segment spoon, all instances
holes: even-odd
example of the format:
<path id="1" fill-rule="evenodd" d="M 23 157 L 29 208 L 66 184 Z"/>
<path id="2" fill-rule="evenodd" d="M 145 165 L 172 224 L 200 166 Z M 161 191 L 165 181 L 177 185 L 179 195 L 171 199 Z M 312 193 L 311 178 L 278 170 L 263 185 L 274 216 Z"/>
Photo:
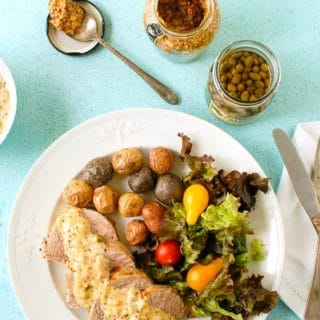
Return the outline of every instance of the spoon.
<path id="1" fill-rule="evenodd" d="M 86 12 L 83 22 L 77 33 L 72 36 L 75 40 L 82 42 L 96 41 L 114 54 L 132 69 L 144 80 L 166 101 L 171 104 L 178 104 L 178 97 L 173 91 L 150 75 L 130 60 L 109 44 L 109 43 L 99 36 L 97 29 L 97 23 L 94 17 L 90 13 Z"/>

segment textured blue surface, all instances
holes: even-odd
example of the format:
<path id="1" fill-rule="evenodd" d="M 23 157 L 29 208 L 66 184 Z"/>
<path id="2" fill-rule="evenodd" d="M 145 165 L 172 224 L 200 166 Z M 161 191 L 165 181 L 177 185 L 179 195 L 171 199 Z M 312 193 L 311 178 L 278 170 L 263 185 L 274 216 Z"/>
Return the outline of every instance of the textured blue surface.
<path id="1" fill-rule="evenodd" d="M 24 177 L 38 156 L 57 138 L 67 130 L 89 118 L 111 111 L 131 107 L 159 107 L 178 110 L 198 116 L 225 130 L 243 144 L 256 158 L 272 181 L 273 186 L 277 187 L 283 167 L 271 136 L 272 128 L 281 127 L 292 135 L 297 122 L 320 120 L 320 19 L 320 2 L 316 0 L 305 1 L 277 0 L 234 1 L 226 0 L 219 2 L 222 14 L 222 20 L 219 32 L 212 46 L 200 60 L 188 65 L 180 65 L 172 63 L 159 56 L 144 32 L 142 21 L 144 0 L 108 0 L 92 0 L 102 11 L 107 21 L 107 36 L 114 45 L 155 76 L 176 90 L 181 95 L 181 105 L 173 107 L 166 104 L 155 94 L 129 69 L 101 47 L 88 55 L 77 57 L 63 55 L 52 48 L 46 38 L 45 27 L 47 4 L 45 0 L 12 1 L 0 0 L 0 56 L 8 63 L 16 82 L 18 97 L 18 111 L 12 131 L 0 149 L 0 319 L 24 319 L 9 283 L 6 255 L 6 235 L 10 212 L 16 193 Z M 282 82 L 273 102 L 262 117 L 253 124 L 238 127 L 225 124 L 214 118 L 207 109 L 204 93 L 209 68 L 214 58 L 228 43 L 241 39 L 251 39 L 259 41 L 270 47 L 279 58 L 282 69 Z M 268 319 L 275 320 L 298 319 L 283 303 L 279 303 Z"/>

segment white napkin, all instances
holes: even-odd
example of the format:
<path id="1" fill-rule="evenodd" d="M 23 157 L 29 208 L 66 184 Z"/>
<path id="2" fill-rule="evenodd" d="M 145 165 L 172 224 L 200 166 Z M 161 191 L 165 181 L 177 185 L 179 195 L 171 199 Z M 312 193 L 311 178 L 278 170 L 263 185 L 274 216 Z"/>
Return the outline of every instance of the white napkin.
<path id="1" fill-rule="evenodd" d="M 277 195 L 283 217 L 284 225 L 286 252 L 283 276 L 279 292 L 282 299 L 301 319 L 304 319 L 305 310 L 309 292 L 311 285 L 316 254 L 317 236 L 311 222 L 299 201 L 295 193 L 286 169 L 284 168 L 277 193 Z M 292 140 L 304 164 L 307 171 L 311 174 L 312 167 L 318 138 L 320 135 L 320 122 L 311 122 L 309 123 L 303 123 L 298 125 Z"/>

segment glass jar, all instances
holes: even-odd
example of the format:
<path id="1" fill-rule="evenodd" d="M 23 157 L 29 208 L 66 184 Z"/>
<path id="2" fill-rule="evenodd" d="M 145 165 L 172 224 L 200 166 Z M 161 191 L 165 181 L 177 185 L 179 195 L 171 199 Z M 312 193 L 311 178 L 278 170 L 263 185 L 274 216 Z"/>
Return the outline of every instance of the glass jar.
<path id="1" fill-rule="evenodd" d="M 244 124 L 255 120 L 266 108 L 271 101 L 279 85 L 281 73 L 279 62 L 272 52 L 265 46 L 258 42 L 247 40 L 235 42 L 228 46 L 218 55 L 210 69 L 207 86 L 208 101 L 209 109 L 216 117 L 225 122 L 233 124 Z M 251 53 L 260 58 L 263 63 L 268 66 L 267 74 L 269 75 L 268 86 L 265 90 L 264 94 L 255 99 L 244 101 L 230 95 L 226 88 L 226 84 L 221 81 L 221 65 L 233 54 L 241 54 L 245 52 L 251 54 Z M 246 91 L 246 86 L 241 89 Z"/>
<path id="2" fill-rule="evenodd" d="M 160 8 L 159 5 L 162 5 L 161 0 L 147 0 L 144 12 L 144 25 L 147 33 L 151 40 L 164 56 L 176 62 L 182 62 L 180 63 L 190 62 L 196 59 L 201 55 L 211 42 L 216 34 L 217 31 L 220 24 L 220 12 L 217 4 L 215 0 L 199 0 L 199 3 L 203 3 L 204 15 L 198 26 L 190 30 L 179 31 L 175 30 L 166 24 L 159 13 Z M 174 22 L 174 16 L 170 11 L 170 17 Z M 175 4 L 178 0 L 172 0 Z M 183 2 L 183 0 L 179 0 L 179 2 Z"/>

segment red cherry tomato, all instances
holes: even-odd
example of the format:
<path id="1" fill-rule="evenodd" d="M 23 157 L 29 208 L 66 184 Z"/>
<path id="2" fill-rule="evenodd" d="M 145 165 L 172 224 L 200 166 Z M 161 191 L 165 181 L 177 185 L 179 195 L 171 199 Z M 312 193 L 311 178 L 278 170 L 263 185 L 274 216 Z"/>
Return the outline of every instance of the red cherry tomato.
<path id="1" fill-rule="evenodd" d="M 158 263 L 164 266 L 173 266 L 177 264 L 181 259 L 180 243 L 178 241 L 171 239 L 173 240 L 167 240 L 159 244 L 157 248 L 155 253 L 156 259 Z"/>

